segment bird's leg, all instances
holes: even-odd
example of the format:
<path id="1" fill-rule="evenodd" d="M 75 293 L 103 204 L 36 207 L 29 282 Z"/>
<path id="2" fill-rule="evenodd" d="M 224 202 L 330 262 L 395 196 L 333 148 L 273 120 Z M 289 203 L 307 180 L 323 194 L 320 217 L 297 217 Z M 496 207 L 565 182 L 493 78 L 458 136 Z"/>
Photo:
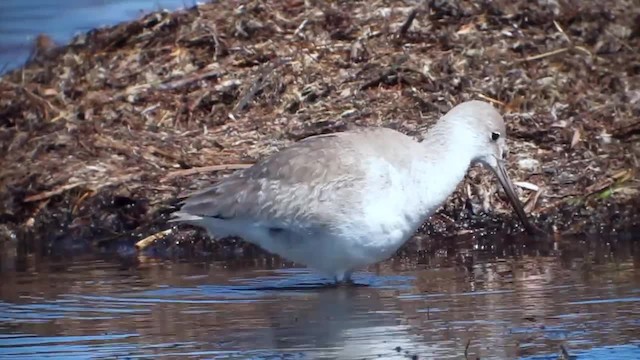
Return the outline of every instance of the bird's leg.
<path id="1" fill-rule="evenodd" d="M 352 279 L 351 280 L 352 271 L 351 270 L 335 275 L 334 278 L 335 284 L 338 286 L 346 286 L 353 285 L 354 283 Z"/>
<path id="2" fill-rule="evenodd" d="M 352 284 L 354 283 L 351 277 L 352 275 L 352 270 L 349 270 L 345 272 L 343 278 L 343 282 L 346 284 Z"/>

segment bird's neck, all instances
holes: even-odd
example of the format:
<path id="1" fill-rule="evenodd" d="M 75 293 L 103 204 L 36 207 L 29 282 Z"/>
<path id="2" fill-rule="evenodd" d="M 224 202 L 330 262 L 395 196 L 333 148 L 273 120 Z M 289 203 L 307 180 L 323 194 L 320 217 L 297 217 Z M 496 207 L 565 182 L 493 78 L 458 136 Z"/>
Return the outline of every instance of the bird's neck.
<path id="1" fill-rule="evenodd" d="M 430 216 L 455 190 L 466 174 L 472 162 L 473 155 L 464 129 L 449 126 L 445 123 L 439 123 L 428 131 L 421 144 L 424 150 L 424 154 L 421 163 L 422 171 L 429 175 L 420 177 L 423 183 L 419 184 L 425 216 Z"/>

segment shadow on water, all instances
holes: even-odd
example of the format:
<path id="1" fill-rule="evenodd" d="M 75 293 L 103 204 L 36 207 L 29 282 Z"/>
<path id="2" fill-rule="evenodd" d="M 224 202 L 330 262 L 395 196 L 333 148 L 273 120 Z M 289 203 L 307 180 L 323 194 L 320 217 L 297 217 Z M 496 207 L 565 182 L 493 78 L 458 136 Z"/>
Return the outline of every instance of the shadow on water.
<path id="1" fill-rule="evenodd" d="M 0 290 L 0 358 L 35 358 L 47 356 L 64 358 L 115 357 L 140 358 L 174 357 L 213 358 L 345 358 L 488 358 L 557 359 L 562 349 L 579 359 L 612 358 L 640 358 L 640 265 L 639 242 L 632 239 L 562 239 L 538 245 L 517 239 L 474 240 L 461 238 L 454 240 L 415 240 L 392 259 L 354 274 L 354 281 L 361 286 L 336 286 L 314 272 L 277 262 L 252 261 L 240 255 L 235 259 L 179 259 L 90 257 L 86 256 L 57 260 L 28 257 L 18 266 L 4 268 Z"/>

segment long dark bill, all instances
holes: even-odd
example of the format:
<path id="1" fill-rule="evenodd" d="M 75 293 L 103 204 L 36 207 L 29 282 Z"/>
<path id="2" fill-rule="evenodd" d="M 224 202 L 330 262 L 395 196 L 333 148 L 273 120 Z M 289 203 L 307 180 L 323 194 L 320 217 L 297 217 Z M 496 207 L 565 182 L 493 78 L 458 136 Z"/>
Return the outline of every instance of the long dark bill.
<path id="1" fill-rule="evenodd" d="M 541 232 L 533 226 L 529 221 L 524 211 L 523 207 L 518 198 L 515 192 L 514 187 L 506 171 L 503 160 L 497 159 L 497 165 L 494 171 L 505 191 L 508 197 L 508 198 L 527 232 L 531 235 L 539 234 Z"/>

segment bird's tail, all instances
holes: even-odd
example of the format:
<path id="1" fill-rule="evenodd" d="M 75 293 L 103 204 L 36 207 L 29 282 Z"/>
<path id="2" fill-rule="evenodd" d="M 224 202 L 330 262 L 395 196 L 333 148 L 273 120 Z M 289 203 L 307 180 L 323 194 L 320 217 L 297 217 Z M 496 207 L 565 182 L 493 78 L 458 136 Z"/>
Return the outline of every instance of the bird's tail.
<path id="1" fill-rule="evenodd" d="M 172 212 L 172 217 L 167 221 L 170 222 L 175 222 L 196 223 L 201 222 L 203 218 L 200 216 L 181 211 L 177 211 L 173 213 Z"/>

